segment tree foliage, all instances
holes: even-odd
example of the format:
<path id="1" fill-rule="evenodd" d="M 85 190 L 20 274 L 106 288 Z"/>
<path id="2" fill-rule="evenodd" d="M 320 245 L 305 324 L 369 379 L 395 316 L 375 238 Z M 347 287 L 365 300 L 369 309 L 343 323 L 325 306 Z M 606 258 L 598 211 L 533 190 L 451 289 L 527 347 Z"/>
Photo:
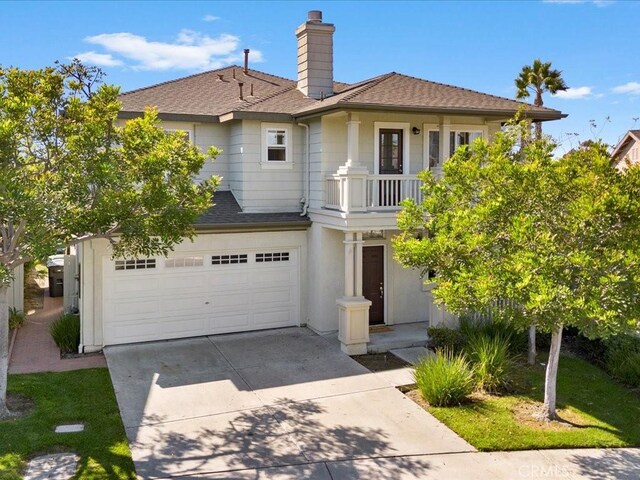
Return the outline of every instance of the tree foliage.
<path id="1" fill-rule="evenodd" d="M 520 138 L 529 133 L 525 125 L 514 124 L 504 132 L 498 133 L 492 142 L 479 139 L 469 146 L 461 147 L 444 166 L 444 177 L 439 181 L 429 172 L 422 172 L 424 201 L 420 204 L 406 200 L 398 221 L 402 233 L 394 240 L 396 258 L 405 265 L 438 272 L 434 297 L 453 313 L 462 314 L 471 311 L 489 311 L 525 329 L 533 322 L 543 331 L 555 333 L 564 325 L 573 325 L 589 337 L 604 337 L 636 327 L 640 314 L 640 168 L 631 168 L 623 175 L 612 167 L 606 150 L 594 144 L 554 160 L 552 153 L 555 145 L 546 138 L 521 143 Z"/>
<path id="2" fill-rule="evenodd" d="M 166 252 L 185 235 L 193 235 L 192 222 L 210 203 L 218 178 L 195 184 L 194 179 L 207 158 L 179 132 L 165 134 L 154 111 L 150 109 L 141 117 L 121 125 L 116 121 L 120 105 L 117 97 L 119 88 L 101 83 L 102 74 L 99 70 L 75 63 L 40 70 L 0 69 L 0 227 L 2 235 L 0 257 L 1 278 L 6 279 L 10 270 L 32 258 L 44 258 L 58 246 L 91 238 L 107 238 L 113 243 L 114 255 L 143 255 Z M 219 153 L 213 148 L 207 153 L 213 158 Z"/>
<path id="3" fill-rule="evenodd" d="M 119 88 L 103 83 L 101 70 L 76 62 L 37 70 L 0 67 L 0 415 L 5 414 L 6 364 L 6 285 L 16 267 L 30 260 L 46 258 L 59 246 L 97 238 L 110 240 L 114 256 L 144 256 L 168 253 L 175 244 L 194 235 L 192 224 L 196 217 L 211 204 L 212 196 L 218 181 L 216 177 L 197 183 L 193 180 L 208 157 L 179 132 L 165 133 L 154 110 L 148 110 L 140 117 L 123 124 L 116 119 L 121 106 L 118 100 Z M 207 153 L 212 160 L 219 153 L 213 146 Z"/>

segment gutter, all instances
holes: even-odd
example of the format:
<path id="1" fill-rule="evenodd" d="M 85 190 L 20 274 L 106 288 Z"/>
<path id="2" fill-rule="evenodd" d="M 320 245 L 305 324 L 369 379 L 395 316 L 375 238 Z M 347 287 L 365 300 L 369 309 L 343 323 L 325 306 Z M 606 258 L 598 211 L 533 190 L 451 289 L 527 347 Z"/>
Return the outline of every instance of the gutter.
<path id="1" fill-rule="evenodd" d="M 308 229 L 311 225 L 311 220 L 306 221 L 284 222 L 239 223 L 225 223 L 205 225 L 194 225 L 194 229 L 197 234 L 206 233 L 227 233 L 283 231 L 303 231 Z"/>
<path id="2" fill-rule="evenodd" d="M 338 103 L 331 105 L 322 106 L 304 111 L 299 111 L 293 115 L 298 120 L 302 120 L 315 117 L 319 115 L 332 111 L 376 111 L 387 112 L 392 111 L 412 112 L 418 114 L 452 114 L 479 115 L 496 118 L 496 120 L 512 117 L 516 112 L 515 110 L 495 109 L 489 110 L 485 109 L 457 108 L 459 107 L 447 108 L 432 108 L 428 107 L 422 108 L 414 106 L 388 106 L 377 104 L 363 104 Z M 542 121 L 553 120 L 558 120 L 566 117 L 569 115 L 559 111 L 548 109 L 551 111 L 543 112 L 533 112 L 529 110 L 525 110 L 525 115 L 529 118 Z"/>
<path id="3" fill-rule="evenodd" d="M 306 216 L 309 205 L 310 187 L 310 129 L 308 124 L 298 123 L 297 125 L 306 129 L 306 167 L 304 183 L 304 195 L 301 201 L 303 204 L 302 212 L 300 216 Z"/>

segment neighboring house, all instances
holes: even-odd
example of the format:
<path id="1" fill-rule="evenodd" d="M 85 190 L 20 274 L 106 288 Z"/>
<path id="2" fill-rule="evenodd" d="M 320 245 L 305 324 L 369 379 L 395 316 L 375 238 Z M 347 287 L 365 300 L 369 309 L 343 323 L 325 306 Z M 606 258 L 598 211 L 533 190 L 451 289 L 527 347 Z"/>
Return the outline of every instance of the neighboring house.
<path id="1" fill-rule="evenodd" d="M 212 144 L 222 149 L 222 154 L 204 167 L 199 177 L 222 175 L 222 185 L 214 197 L 214 206 L 198 220 L 196 240 L 183 242 L 167 257 L 112 259 L 108 243 L 100 239 L 85 243 L 77 249 L 79 297 L 74 298 L 82 318 L 81 351 L 96 351 L 105 345 L 301 325 L 319 332 L 338 331 L 343 350 L 351 354 L 366 353 L 370 324 L 397 324 L 422 321 L 438 324 L 448 319 L 436 306 L 418 271 L 404 268 L 394 260 L 390 240 L 397 232 L 396 216 L 400 200 L 409 197 L 420 200 L 420 183 L 415 174 L 424 169 L 439 170 L 455 148 L 479 137 L 490 137 L 523 103 L 391 72 L 351 85 L 333 81 L 333 25 L 324 23 L 320 12 L 311 11 L 308 20 L 295 31 L 298 39 L 298 81 L 292 81 L 245 67 L 231 66 L 121 94 L 122 120 L 139 116 L 147 106 L 156 106 L 165 129 L 186 131 L 190 139 L 205 150 Z M 564 115 L 553 109 L 529 106 L 526 113 L 532 120 L 557 120 Z"/>
<path id="2" fill-rule="evenodd" d="M 636 164 L 640 163 L 640 130 L 629 130 L 622 139 L 616 146 L 613 151 L 611 157 L 613 165 L 617 168 L 622 169 L 626 168 L 627 162 L 630 164 Z"/>

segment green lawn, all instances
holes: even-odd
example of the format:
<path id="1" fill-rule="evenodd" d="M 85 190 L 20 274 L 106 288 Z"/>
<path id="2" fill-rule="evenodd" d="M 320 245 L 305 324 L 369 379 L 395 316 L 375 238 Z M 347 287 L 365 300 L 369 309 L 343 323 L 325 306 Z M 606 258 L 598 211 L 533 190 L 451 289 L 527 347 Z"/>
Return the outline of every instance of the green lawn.
<path id="1" fill-rule="evenodd" d="M 478 449 L 484 451 L 582 447 L 619 447 L 640 446 L 640 396 L 612 381 L 605 372 L 581 359 L 563 356 L 560 361 L 558 380 L 558 405 L 560 417 L 572 424 L 553 422 L 548 425 L 533 421 L 532 410 L 543 398 L 544 368 L 540 366 L 519 365 L 518 395 L 493 396 L 485 395 L 479 396 L 471 403 L 463 406 L 444 408 L 428 407 L 428 411 Z"/>
<path id="2" fill-rule="evenodd" d="M 60 373 L 46 373 L 9 376 L 9 392 L 25 395 L 35 401 L 35 408 L 30 414 L 16 419 L 0 422 L 0 479 L 20 479 L 29 459 L 39 454 L 57 452 L 76 452 L 81 458 L 76 479 L 136 479 L 135 471 L 107 368 L 99 368 Z M 60 424 L 81 422 L 85 424 L 85 431 L 81 433 L 55 434 L 53 429 Z"/>

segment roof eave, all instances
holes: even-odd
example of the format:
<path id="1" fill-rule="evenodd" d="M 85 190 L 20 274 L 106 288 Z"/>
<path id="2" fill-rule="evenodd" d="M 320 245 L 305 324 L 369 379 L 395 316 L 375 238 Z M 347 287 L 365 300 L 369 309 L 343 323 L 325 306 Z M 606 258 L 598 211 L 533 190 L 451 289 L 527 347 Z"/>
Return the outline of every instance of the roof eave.
<path id="1" fill-rule="evenodd" d="M 453 108 L 441 107 L 436 108 L 428 107 L 403 106 L 376 104 L 341 102 L 327 106 L 320 106 L 312 110 L 304 111 L 292 114 L 296 120 L 298 120 L 315 117 L 324 113 L 337 110 L 364 110 L 400 111 L 435 114 L 474 114 L 499 118 L 507 118 L 511 117 L 516 113 L 516 109 L 511 110 L 499 109 L 479 109 L 451 107 Z M 529 118 L 542 121 L 557 120 L 568 117 L 568 115 L 556 110 L 551 110 L 548 112 L 536 112 L 532 115 L 531 111 L 525 111 L 525 115 Z"/>
<path id="2" fill-rule="evenodd" d="M 204 122 L 211 123 L 220 123 L 220 117 L 213 115 L 186 114 L 176 113 L 165 113 L 159 112 L 157 117 L 161 120 L 166 121 Z M 126 120 L 140 117 L 144 115 L 144 111 L 127 111 L 121 110 L 118 114 L 118 118 Z"/>
<path id="3" fill-rule="evenodd" d="M 262 112 L 240 111 L 232 111 L 218 116 L 221 123 L 234 120 L 255 120 L 281 122 L 292 122 L 294 119 L 293 115 L 289 113 Z"/>
<path id="4" fill-rule="evenodd" d="M 226 233 L 249 232 L 288 231 L 303 231 L 308 229 L 311 225 L 311 221 L 307 219 L 306 221 L 274 222 L 239 223 L 197 224 L 193 226 L 198 234 L 207 233 Z"/>

